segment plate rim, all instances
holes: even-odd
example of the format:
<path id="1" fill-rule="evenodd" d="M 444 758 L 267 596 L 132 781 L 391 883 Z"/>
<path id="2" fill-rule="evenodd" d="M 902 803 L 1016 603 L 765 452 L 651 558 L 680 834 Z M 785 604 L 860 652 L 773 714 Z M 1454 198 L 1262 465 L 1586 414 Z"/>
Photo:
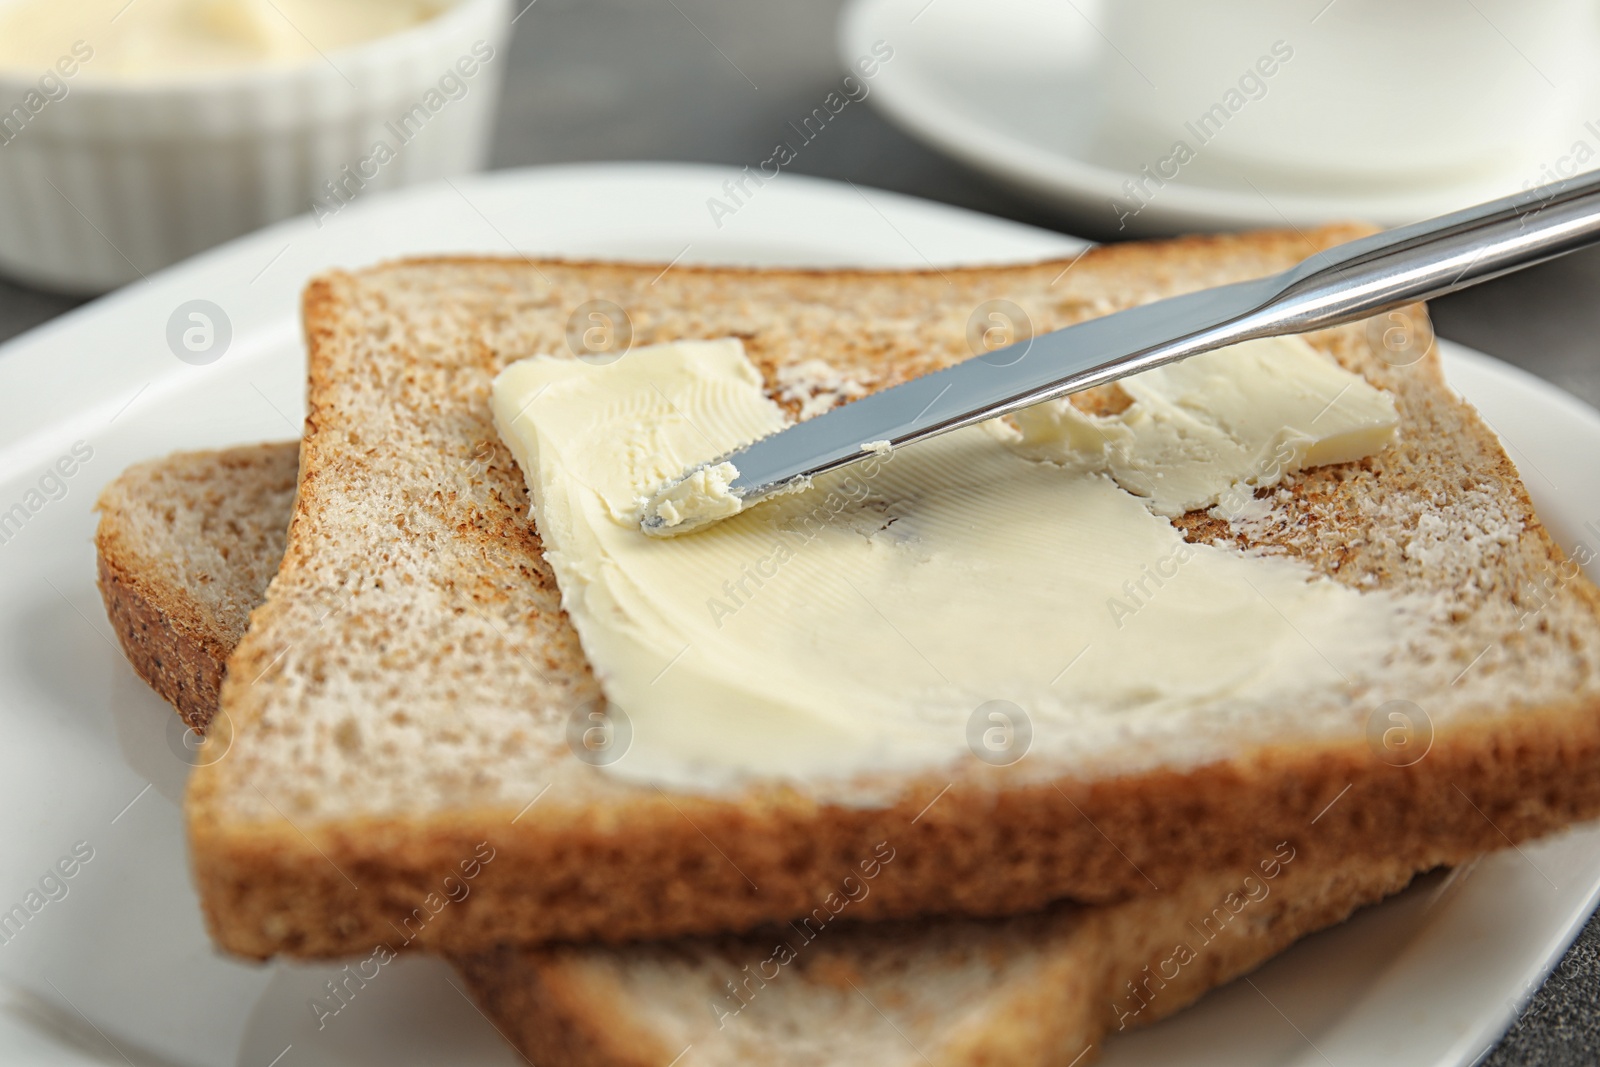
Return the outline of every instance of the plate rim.
<path id="1" fill-rule="evenodd" d="M 664 175 L 735 176 L 739 171 L 726 167 L 635 164 L 574 165 L 495 172 L 468 184 L 473 188 L 496 186 L 514 192 L 527 191 L 554 175 L 580 181 L 593 177 L 636 182 L 645 190 Z M 1480 371 L 1511 380 L 1543 401 L 1557 403 L 1568 416 L 1579 418 L 1600 434 L 1600 412 L 1555 385 L 1525 371 L 1461 345 L 1442 340 L 1441 351 L 1447 366 L 1463 361 Z M 924 217 L 971 227 L 974 242 L 1000 227 L 1014 228 L 1015 235 L 1036 234 L 1042 255 L 1047 248 L 1061 249 L 1070 238 L 964 209 L 894 194 L 885 194 L 912 211 L 929 211 Z M 69 313 L 73 329 L 87 323 L 116 324 L 137 316 L 138 309 L 167 290 L 158 286 L 124 290 Z M 304 219 L 277 226 L 167 270 L 161 275 L 181 278 L 214 270 L 219 262 L 251 254 L 286 227 L 304 226 Z M 23 349 L 48 353 L 72 340 L 73 330 L 59 325 L 59 318 L 21 336 L 0 350 L 0 386 L 10 377 L 10 352 Z M 12 475 L 18 451 L 43 434 L 56 442 L 64 428 L 53 423 L 34 434 L 0 435 L 0 478 Z M 1585 913 L 1569 912 L 1557 937 L 1561 946 L 1544 958 L 1544 973 L 1554 966 L 1587 921 Z M 1512 1022 L 1526 1000 L 1506 1001 L 1506 1010 L 1494 1018 L 1486 1018 L 1481 1029 L 1490 1035 L 1473 1053 L 1492 1045 Z M 820 192 L 851 198 L 857 194 L 841 183 L 809 178 L 798 184 L 808 194 Z M 373 209 L 400 218 L 412 206 L 413 196 L 374 198 Z M 297 303 L 266 316 L 279 328 L 298 319 Z M 63 360 L 52 365 L 56 374 L 75 369 Z M 173 374 L 181 388 L 191 388 L 192 380 Z M 1599 881 L 1588 891 L 1591 904 L 1600 891 Z M 1537 985 L 1527 990 L 1527 999 L 1537 993 Z M 1468 1062 L 1464 1058 L 1438 1062 Z"/>

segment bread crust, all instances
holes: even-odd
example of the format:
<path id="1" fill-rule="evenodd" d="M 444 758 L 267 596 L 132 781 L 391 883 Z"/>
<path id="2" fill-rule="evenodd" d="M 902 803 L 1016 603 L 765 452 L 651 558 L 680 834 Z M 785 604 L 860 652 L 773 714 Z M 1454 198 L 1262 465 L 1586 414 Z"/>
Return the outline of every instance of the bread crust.
<path id="1" fill-rule="evenodd" d="M 208 889 L 202 901 L 230 951 L 263 959 L 275 952 L 320 956 L 357 954 L 394 940 L 394 917 L 410 914 L 429 889 L 417 872 L 444 872 L 486 840 L 497 851 L 464 905 L 447 908 L 424 927 L 414 943 L 436 952 L 461 952 L 460 946 L 587 940 L 616 943 L 650 937 L 661 929 L 699 933 L 746 929 L 808 913 L 861 858 L 887 840 L 897 853 L 854 914 L 863 921 L 943 914 L 997 916 L 1035 910 L 1062 896 L 1097 905 L 1184 883 L 1199 872 L 1243 866 L 1283 839 L 1328 857 L 1427 869 L 1540 836 L 1600 812 L 1600 738 L 1592 706 L 1535 713 L 1511 726 L 1486 724 L 1436 739 L 1430 757 L 1407 769 L 1382 763 L 1365 747 L 1261 750 L 1244 759 L 1197 769 L 1000 791 L 972 781 L 955 785 L 981 796 L 981 803 L 938 804 L 918 820 L 918 813 L 948 782 L 929 780 L 888 809 L 818 808 L 802 799 L 770 795 L 743 810 L 697 798 L 639 799 L 597 810 L 540 805 L 545 821 L 530 833 L 505 810 L 455 814 L 444 824 L 370 819 L 308 832 L 327 858 L 306 862 L 306 841 L 292 825 L 258 826 L 247 840 L 208 838 L 209 826 L 193 827 L 196 875 Z M 673 879 L 645 883 L 647 872 L 674 871 Z M 718 903 L 708 920 L 700 894 Z"/>
<path id="2" fill-rule="evenodd" d="M 363 952 L 392 937 L 392 917 L 409 912 L 430 881 L 486 841 L 497 851 L 464 904 L 444 909 L 415 940 L 436 952 L 471 952 L 500 943 L 592 939 L 606 942 L 748 928 L 805 914 L 844 871 L 885 841 L 899 852 L 857 917 L 875 919 L 946 913 L 1001 915 L 1034 909 L 1055 898 L 1110 903 L 1239 863 L 1284 838 L 1315 846 L 1332 861 L 1367 858 L 1419 867 L 1446 864 L 1600 814 L 1600 705 L 1590 688 L 1564 703 L 1498 707 L 1438 730 L 1426 760 L 1402 769 L 1383 763 L 1363 741 L 1263 747 L 1191 770 L 1021 784 L 980 766 L 908 783 L 894 802 L 878 809 L 829 805 L 789 788 L 764 788 L 725 800 L 590 783 L 551 793 L 528 819 L 522 806 L 462 804 L 441 814 L 293 820 L 283 806 L 246 818 L 229 811 L 241 798 L 236 755 L 195 773 L 187 800 L 194 871 L 209 928 L 221 946 L 243 956 L 333 956 Z M 304 296 L 312 379 L 304 472 L 283 573 L 314 574 L 329 513 L 368 445 L 339 409 L 348 372 L 337 356 L 354 345 L 350 305 L 367 296 L 353 275 L 314 280 Z M 1306 234 L 1268 233 L 1108 248 L 1036 271 L 1095 270 L 1163 291 L 1201 260 L 1217 281 L 1288 264 L 1307 252 Z M 290 620 L 306 608 L 275 589 L 231 664 L 222 698 L 234 732 L 254 729 L 268 698 L 238 678 L 273 678 L 275 656 L 306 627 Z M 517 513 L 526 504 L 508 484 L 510 510 L 474 526 L 455 518 L 461 552 L 529 559 L 516 598 L 554 603 L 553 581 L 538 565 L 539 541 Z M 1512 466 L 1482 424 L 1463 406 L 1455 418 L 1464 460 L 1529 522 L 1521 536 L 1554 562 L 1563 556 L 1537 524 Z M 557 672 L 571 702 L 598 691 L 564 618 L 540 633 L 545 666 Z M 731 272 L 693 268 L 708 287 L 757 276 L 775 285 L 852 284 L 877 272 Z M 1326 573 L 1337 571 L 1341 546 L 1289 539 L 1284 546 Z M 1579 578 L 1561 592 L 1594 626 L 1595 590 Z M 478 606 L 518 611 L 520 600 L 487 585 L 472 594 Z M 1309 235 L 1314 244 L 1335 244 L 1356 231 L 1332 228 Z M 936 272 L 949 284 L 975 283 L 983 271 Z M 596 270 L 648 278 L 649 269 L 597 265 Z M 1435 356 L 1420 369 L 1444 392 Z M 436 259 L 429 266 L 494 264 L 475 259 Z"/>
<path id="3" fill-rule="evenodd" d="M 104 606 L 125 656 L 142 679 L 164 698 L 194 732 L 203 733 L 217 710 L 226 661 L 243 633 L 243 613 L 260 601 L 281 554 L 281 533 L 286 527 L 298 461 L 297 441 L 182 454 L 131 467 L 104 489 L 96 506 L 101 516 L 96 530 L 97 580 Z M 177 575 L 163 554 L 177 554 L 195 546 L 165 544 L 156 537 L 180 506 L 198 527 L 224 526 L 231 508 L 241 508 L 259 521 L 266 545 L 232 530 L 218 530 L 211 539 L 220 551 L 250 556 L 250 566 L 215 568 L 225 572 Z M 215 581 L 244 609 L 230 618 L 197 600 L 192 582 Z M 231 480 L 245 479 L 245 492 L 227 500 Z M 259 500 L 261 514 L 248 510 Z"/>
<path id="4" fill-rule="evenodd" d="M 1044 1063 L 1092 1063 L 1108 1036 L 1147 1026 L 1190 1006 L 1205 993 L 1255 969 L 1300 939 L 1346 920 L 1354 911 L 1406 889 L 1417 872 L 1401 861 L 1359 859 L 1330 864 L 1302 854 L 1275 879 L 1264 879 L 1253 864 L 1230 874 L 1205 877 L 1114 905 L 1086 908 L 1063 905 L 1012 920 L 956 925 L 978 952 L 1003 952 L 1019 941 L 1045 946 L 1036 966 L 999 974 L 977 1003 L 960 1004 L 968 1018 L 955 1028 L 908 1036 L 917 1049 L 907 1062 L 929 1061 L 947 1067 L 1032 1067 Z M 766 1047 L 765 1063 L 810 1062 L 777 1042 L 783 1027 L 772 1026 L 774 1048 L 750 1036 L 753 1023 L 739 1017 L 734 1035 L 696 1019 L 685 1019 L 640 994 L 623 978 L 640 962 L 626 953 L 583 948 L 523 949 L 505 947 L 452 960 L 473 995 L 509 1041 L 532 1063 L 611 1067 L 660 1067 L 694 1045 L 701 1063 L 739 1062 L 737 1052 Z M 928 940 L 904 923 L 877 929 L 855 927 L 806 952 L 831 955 L 837 968 L 856 970 L 899 931 L 909 944 Z M 758 991 L 752 1010 L 816 1025 L 800 1008 L 772 1004 L 790 982 L 826 982 L 825 978 L 775 977 L 773 990 Z M 1240 905 L 1238 918 L 1214 934 L 1196 926 L 1247 884 L 1264 896 Z M 785 932 L 777 928 L 763 941 L 753 936 L 734 947 L 733 960 L 760 959 Z M 924 945 L 919 976 L 936 982 L 937 956 Z M 1176 944 L 1196 949 L 1181 968 L 1169 968 Z M 660 1024 L 663 1014 L 672 1015 L 672 1028 Z"/>
<path id="5" fill-rule="evenodd" d="M 126 658 L 139 676 L 170 704 L 189 728 L 203 735 L 217 707 L 226 656 L 232 648 L 223 648 L 210 633 L 183 625 L 164 607 L 152 601 L 113 550 L 101 549 L 97 561 L 97 581 L 107 614 Z"/>
<path id="6" fill-rule="evenodd" d="M 488 953 L 450 959 L 476 1001 L 506 1039 L 530 1062 L 568 1067 L 658 1067 L 671 1062 L 674 1054 L 644 1026 L 620 987 L 560 957 L 544 956 L 504 946 Z"/>

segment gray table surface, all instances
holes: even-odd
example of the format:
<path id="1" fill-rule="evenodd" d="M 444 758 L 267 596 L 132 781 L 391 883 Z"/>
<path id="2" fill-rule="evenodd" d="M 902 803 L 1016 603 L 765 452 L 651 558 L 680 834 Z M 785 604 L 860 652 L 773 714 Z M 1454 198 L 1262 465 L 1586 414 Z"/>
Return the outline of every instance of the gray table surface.
<path id="1" fill-rule="evenodd" d="M 661 160 L 752 165 L 765 158 L 785 123 L 808 113 L 840 76 L 832 41 L 840 0 L 779 3 L 757 0 L 516 0 L 526 10 L 517 22 L 493 157 L 495 167 L 607 160 Z M 1439 334 L 1507 360 L 1600 407 L 1600 361 L 1595 355 L 1600 328 L 1600 249 L 1434 302 L 1433 311 Z M 1055 229 L 1051 216 L 914 141 L 869 108 L 849 108 L 796 161 L 793 170 L 901 192 Z M 1600 1061 L 1600 923 L 1594 919 L 1497 1048 L 1483 1062 L 1498 1067 L 1520 1064 L 1592 1064 Z M 77 301 L 0 282 L 0 341 L 77 306 Z"/>

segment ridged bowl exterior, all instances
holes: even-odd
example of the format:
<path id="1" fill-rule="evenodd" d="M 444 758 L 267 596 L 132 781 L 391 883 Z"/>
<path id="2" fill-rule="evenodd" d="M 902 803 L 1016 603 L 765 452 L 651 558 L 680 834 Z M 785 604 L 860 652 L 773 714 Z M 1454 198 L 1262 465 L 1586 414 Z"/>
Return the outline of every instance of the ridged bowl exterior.
<path id="1" fill-rule="evenodd" d="M 485 165 L 510 34 L 511 0 L 464 0 L 440 16 L 405 32 L 336 52 L 308 64 L 152 83 L 94 79 L 92 57 L 71 77 L 57 78 L 67 91 L 31 113 L 23 102 L 39 81 L 0 72 L 0 180 L 0 273 L 40 287 L 82 293 L 104 292 L 265 224 L 310 211 L 325 220 L 349 201 L 374 191 L 472 172 Z"/>

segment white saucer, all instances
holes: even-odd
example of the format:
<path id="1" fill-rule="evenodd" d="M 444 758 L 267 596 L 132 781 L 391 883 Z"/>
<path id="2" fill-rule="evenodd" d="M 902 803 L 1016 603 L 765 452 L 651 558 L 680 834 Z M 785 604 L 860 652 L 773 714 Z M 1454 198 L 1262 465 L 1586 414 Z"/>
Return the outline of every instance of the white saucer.
<path id="1" fill-rule="evenodd" d="M 840 18 L 837 44 L 848 66 L 882 40 L 895 50 L 870 82 L 870 98 L 886 116 L 918 138 L 1059 213 L 1079 232 L 1096 237 L 1139 236 L 1318 223 L 1354 219 L 1391 226 L 1441 214 L 1579 171 L 1571 152 L 1581 140 L 1600 161 L 1600 117 L 1591 130 L 1584 118 L 1600 116 L 1600 100 L 1579 108 L 1553 144 L 1508 161 L 1500 174 L 1399 191 L 1371 189 L 1333 193 L 1290 188 L 1260 176 L 1251 182 L 1202 158 L 1154 194 L 1136 215 L 1124 184 L 1157 157 L 1104 135 L 1101 119 L 1104 91 L 1095 78 L 1095 58 L 1101 46 L 1097 0 L 1058 3 L 1036 0 L 850 0 Z"/>

